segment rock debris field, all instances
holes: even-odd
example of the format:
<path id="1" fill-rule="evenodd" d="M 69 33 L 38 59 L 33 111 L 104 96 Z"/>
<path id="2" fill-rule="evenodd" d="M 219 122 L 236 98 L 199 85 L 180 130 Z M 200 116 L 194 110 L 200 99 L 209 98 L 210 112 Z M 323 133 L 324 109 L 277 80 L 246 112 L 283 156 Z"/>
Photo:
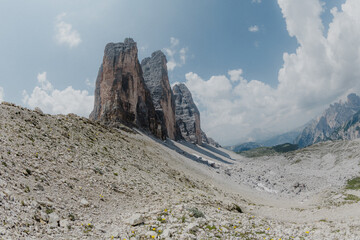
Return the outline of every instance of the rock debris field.
<path id="1" fill-rule="evenodd" d="M 360 239 L 360 194 L 355 181 L 359 174 L 360 140 L 323 143 L 289 153 L 253 158 L 246 158 L 226 150 L 208 145 L 201 146 L 168 140 L 163 142 L 125 126 L 110 128 L 76 115 L 46 115 L 39 110 L 33 111 L 7 103 L 1 103 L 0 111 L 0 239 L 293 239 Z"/>

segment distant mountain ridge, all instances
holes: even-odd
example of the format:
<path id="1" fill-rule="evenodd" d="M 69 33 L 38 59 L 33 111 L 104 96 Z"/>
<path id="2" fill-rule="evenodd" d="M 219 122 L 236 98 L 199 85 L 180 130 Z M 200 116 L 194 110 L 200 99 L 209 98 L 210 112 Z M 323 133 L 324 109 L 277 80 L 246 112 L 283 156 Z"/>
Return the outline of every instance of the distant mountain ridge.
<path id="1" fill-rule="evenodd" d="M 310 122 L 303 130 L 300 135 L 296 138 L 295 142 L 301 148 L 311 145 L 315 143 L 329 140 L 350 139 L 354 139 L 360 137 L 359 133 L 360 125 L 359 121 L 360 101 L 360 97 L 355 94 L 356 93 L 352 93 L 347 96 L 347 100 L 345 102 L 341 101 L 330 105 L 330 107 L 325 110 L 323 114 L 318 117 Z"/>
<path id="2" fill-rule="evenodd" d="M 324 113 L 306 124 L 304 126 L 289 132 L 272 137 L 268 139 L 254 142 L 247 142 L 231 146 L 227 148 L 236 152 L 245 151 L 260 147 L 270 147 L 286 143 L 292 143 L 297 144 L 299 148 L 303 148 L 319 142 L 331 140 L 352 140 L 360 137 L 360 97 L 354 93 L 350 93 L 347 97 L 345 101 L 340 101 L 332 104 L 323 112 Z"/>
<path id="3" fill-rule="evenodd" d="M 301 132 L 302 128 L 300 128 L 281 134 L 277 135 L 267 139 L 254 142 L 246 142 L 239 144 L 234 145 L 226 148 L 235 152 L 238 152 L 245 151 L 261 147 L 271 147 L 287 143 L 292 143 L 294 142 L 296 138 Z"/>

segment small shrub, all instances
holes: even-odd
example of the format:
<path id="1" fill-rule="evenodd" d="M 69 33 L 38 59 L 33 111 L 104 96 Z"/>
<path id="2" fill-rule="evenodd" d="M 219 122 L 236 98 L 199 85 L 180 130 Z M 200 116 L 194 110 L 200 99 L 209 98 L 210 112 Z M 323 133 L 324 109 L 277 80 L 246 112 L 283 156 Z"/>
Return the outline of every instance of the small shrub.
<path id="1" fill-rule="evenodd" d="M 25 175 L 27 176 L 28 175 L 32 175 L 32 171 L 29 169 L 25 169 L 26 173 Z"/>
<path id="2" fill-rule="evenodd" d="M 89 223 L 90 224 L 84 225 L 85 230 L 84 228 L 84 233 L 86 233 L 90 232 L 93 228 L 94 226 L 93 225 Z"/>
<path id="3" fill-rule="evenodd" d="M 211 231 L 211 230 L 215 230 L 217 228 L 214 226 L 207 225 L 205 228 Z"/>
<path id="4" fill-rule="evenodd" d="M 68 216 L 71 221 L 75 221 L 76 217 L 75 219 L 75 214 L 74 216 L 71 212 Z"/>
<path id="5" fill-rule="evenodd" d="M 30 191 L 30 190 L 29 186 L 25 186 L 24 192 L 27 193 L 31 192 Z"/>
<path id="6" fill-rule="evenodd" d="M 240 213 L 243 213 L 242 209 L 236 204 L 233 204 L 233 209 Z"/>
<path id="7" fill-rule="evenodd" d="M 160 216 L 156 219 L 160 222 L 163 223 L 167 222 L 166 221 L 166 219 L 164 217 Z"/>
<path id="8" fill-rule="evenodd" d="M 201 211 L 194 207 L 195 208 L 191 208 L 187 210 L 193 215 L 191 216 L 194 216 L 196 218 L 205 217 L 204 213 L 201 212 Z"/>
<path id="9" fill-rule="evenodd" d="M 48 208 L 44 211 L 48 214 L 50 214 L 54 212 L 54 209 L 52 208 Z"/>
<path id="10" fill-rule="evenodd" d="M 103 175 L 103 172 L 100 168 L 96 167 L 94 168 L 94 172 L 98 174 Z"/>
<path id="11" fill-rule="evenodd" d="M 354 201 L 358 202 L 359 200 L 360 202 L 360 198 L 358 196 L 351 194 L 347 194 L 345 200 Z"/>

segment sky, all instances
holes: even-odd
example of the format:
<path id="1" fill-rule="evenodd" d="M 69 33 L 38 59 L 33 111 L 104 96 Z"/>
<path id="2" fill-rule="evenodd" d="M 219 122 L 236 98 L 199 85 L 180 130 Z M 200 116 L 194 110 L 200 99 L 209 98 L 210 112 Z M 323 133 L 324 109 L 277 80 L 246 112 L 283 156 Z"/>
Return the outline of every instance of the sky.
<path id="1" fill-rule="evenodd" d="M 30 108 L 40 107 L 44 112 L 52 114 L 72 112 L 87 117 L 93 108 L 95 79 L 102 60 L 105 45 L 109 42 L 121 42 L 127 37 L 132 37 L 137 43 L 140 60 L 161 49 L 167 56 L 170 83 L 184 82 L 190 90 L 200 110 L 202 130 L 225 146 L 245 141 L 256 141 L 258 137 L 285 132 L 299 127 L 318 115 L 331 103 L 345 97 L 350 92 L 360 93 L 360 0 L 196 0 L 110 0 L 104 1 L 74 0 L 0 0 L 0 101 L 6 101 Z"/>

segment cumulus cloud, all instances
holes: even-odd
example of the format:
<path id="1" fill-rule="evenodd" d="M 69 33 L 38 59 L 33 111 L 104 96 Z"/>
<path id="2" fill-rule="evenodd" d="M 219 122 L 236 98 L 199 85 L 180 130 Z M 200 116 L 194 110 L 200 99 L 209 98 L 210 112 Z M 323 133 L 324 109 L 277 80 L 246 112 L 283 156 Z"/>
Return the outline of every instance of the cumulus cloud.
<path id="1" fill-rule="evenodd" d="M 73 29 L 72 25 L 68 23 L 63 20 L 65 18 L 66 14 L 67 13 L 62 13 L 56 17 L 55 30 L 56 31 L 55 36 L 56 41 L 60 44 L 64 44 L 69 46 L 70 48 L 78 46 L 81 42 L 82 41 L 80 35 L 77 30 Z"/>
<path id="2" fill-rule="evenodd" d="M 59 90 L 55 89 L 52 85 L 47 79 L 47 73 L 43 72 L 38 74 L 37 79 L 39 85 L 35 87 L 30 95 L 24 90 L 23 93 L 23 102 L 32 108 L 39 107 L 43 111 L 47 113 L 54 114 L 63 114 L 74 113 L 83 116 L 87 117 L 92 109 L 94 100 L 94 96 L 90 96 L 86 90 L 75 90 L 70 86 L 63 90 Z"/>
<path id="3" fill-rule="evenodd" d="M 259 31 L 259 27 L 256 25 L 252 25 L 254 26 L 251 26 L 247 29 L 251 32 L 258 32 Z"/>
<path id="4" fill-rule="evenodd" d="M 164 51 L 167 56 L 168 64 L 167 62 L 167 67 L 169 71 L 173 71 L 175 67 L 179 67 L 183 66 L 186 62 L 187 55 L 188 49 L 187 47 L 181 47 L 183 48 L 179 49 L 180 40 L 176 38 L 172 37 L 170 39 L 170 47 L 164 48 Z"/>
<path id="5" fill-rule="evenodd" d="M 278 84 L 275 88 L 255 79 L 249 81 L 244 78 L 242 69 L 228 71 L 228 75 L 214 76 L 206 80 L 194 73 L 186 73 L 186 83 L 200 106 L 203 127 L 206 132 L 224 144 L 230 144 L 245 138 L 254 129 L 264 129 L 279 133 L 300 126 L 321 112 L 332 102 L 351 92 L 360 93 L 360 40 L 360 0 L 347 0 L 339 9 L 335 8 L 331 10 L 333 18 L 326 33 L 320 16 L 324 12 L 323 5 L 319 0 L 278 0 L 289 34 L 297 39 L 299 46 L 294 53 L 283 53 L 283 59 L 284 63 L 278 74 Z"/>
<path id="6" fill-rule="evenodd" d="M 247 135 L 252 128 L 259 127 L 261 121 L 274 110 L 275 99 L 276 91 L 269 86 L 257 80 L 247 81 L 242 75 L 244 70 L 240 69 L 228 71 L 228 75 L 211 76 L 209 80 L 203 79 L 195 73 L 190 72 L 186 74 L 186 84 L 192 92 L 196 102 L 198 103 L 201 112 L 202 126 L 209 136 L 214 136 L 217 140 L 227 144 L 231 142 L 236 141 Z M 248 130 L 245 134 L 244 129 Z"/>
<path id="7" fill-rule="evenodd" d="M 2 87 L 0 85 L 0 104 L 4 99 L 4 91 Z"/>
<path id="8" fill-rule="evenodd" d="M 245 79 L 242 77 L 243 71 L 242 69 L 238 69 L 236 70 L 232 70 L 228 71 L 228 75 L 230 76 L 230 80 L 233 82 L 243 81 Z"/>

